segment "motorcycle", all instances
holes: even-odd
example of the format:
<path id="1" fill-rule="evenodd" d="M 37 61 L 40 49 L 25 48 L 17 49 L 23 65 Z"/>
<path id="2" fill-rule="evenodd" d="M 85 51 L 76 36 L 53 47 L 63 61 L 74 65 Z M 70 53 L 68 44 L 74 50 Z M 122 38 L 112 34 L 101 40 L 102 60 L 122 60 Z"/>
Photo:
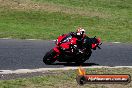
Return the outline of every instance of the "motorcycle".
<path id="1" fill-rule="evenodd" d="M 56 61 L 63 62 L 68 62 L 66 63 L 75 62 L 76 64 L 80 64 L 80 65 L 90 58 L 90 57 L 92 53 L 92 49 L 95 50 L 96 50 L 97 46 L 100 50 L 101 49 L 100 46 L 103 43 L 101 43 L 99 38 L 96 38 L 96 35 L 94 38 L 90 38 L 87 36 L 85 36 L 82 42 L 81 49 L 79 49 L 77 45 L 77 41 L 78 39 L 74 37 L 73 37 L 69 34 L 64 34 L 60 36 L 59 36 L 56 41 L 56 43 L 55 41 L 56 46 L 48 52 L 47 52 L 43 58 L 43 62 L 48 65 L 52 64 Z"/>

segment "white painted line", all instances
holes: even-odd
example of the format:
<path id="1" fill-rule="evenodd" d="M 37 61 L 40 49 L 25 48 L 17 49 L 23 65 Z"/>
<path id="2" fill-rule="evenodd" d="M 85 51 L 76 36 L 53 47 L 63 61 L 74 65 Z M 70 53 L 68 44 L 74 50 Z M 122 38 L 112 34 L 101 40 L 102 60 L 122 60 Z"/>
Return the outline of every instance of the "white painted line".
<path id="1" fill-rule="evenodd" d="M 10 38 L 0 38 L 1 39 L 12 39 Z"/>
<path id="2" fill-rule="evenodd" d="M 22 40 L 44 40 L 42 39 L 19 39 Z M 11 39 L 14 39 L 12 38 L 0 38 L 1 39 L 5 40 L 4 39 L 6 40 Z M 51 41 L 57 41 L 55 40 L 48 40 Z"/>
<path id="3" fill-rule="evenodd" d="M 38 39 L 24 39 L 27 40 L 40 40 Z"/>
<path id="4" fill-rule="evenodd" d="M 51 41 L 55 41 L 57 40 L 53 40 Z"/>
<path id="5" fill-rule="evenodd" d="M 122 43 L 120 42 L 111 42 L 114 43 Z"/>
<path id="6" fill-rule="evenodd" d="M 16 73 L 14 74 L 26 73 L 39 72 L 49 71 L 58 70 L 74 70 L 79 68 L 77 67 L 64 67 L 62 68 L 46 68 L 32 69 L 24 69 L 10 70 L 0 70 L 0 74 L 11 74 Z M 82 68 L 132 68 L 132 66 L 116 66 L 112 67 L 108 66 L 89 66 L 91 67 L 86 66 L 82 66 Z"/>

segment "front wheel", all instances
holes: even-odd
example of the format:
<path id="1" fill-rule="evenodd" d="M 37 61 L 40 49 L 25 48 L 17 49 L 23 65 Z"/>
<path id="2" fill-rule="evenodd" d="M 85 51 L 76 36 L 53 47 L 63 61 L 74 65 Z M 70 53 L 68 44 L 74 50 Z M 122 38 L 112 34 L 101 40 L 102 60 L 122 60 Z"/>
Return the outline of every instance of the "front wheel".
<path id="1" fill-rule="evenodd" d="M 43 58 L 43 62 L 48 65 L 52 64 L 57 60 L 53 57 L 55 57 L 56 53 L 53 49 L 51 50 L 47 53 L 45 55 Z"/>

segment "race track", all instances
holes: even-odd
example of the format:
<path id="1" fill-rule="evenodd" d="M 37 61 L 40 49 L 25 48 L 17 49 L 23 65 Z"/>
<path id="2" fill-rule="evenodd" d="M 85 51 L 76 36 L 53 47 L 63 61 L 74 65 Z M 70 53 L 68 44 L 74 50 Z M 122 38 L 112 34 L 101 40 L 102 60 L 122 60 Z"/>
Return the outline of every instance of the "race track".
<path id="1" fill-rule="evenodd" d="M 0 70 L 8 70 L 25 69 L 29 69 L 46 68 L 58 68 L 66 66 L 77 66 L 74 64 L 69 64 L 56 62 L 56 64 L 50 65 L 45 65 L 42 60 L 43 57 L 46 52 L 50 50 L 50 49 L 54 47 L 54 43 L 53 41 L 39 40 L 23 40 L 5 39 L 0 39 Z M 97 49 L 96 51 L 93 51 L 93 53 L 89 60 L 88 60 L 82 65 L 85 66 L 96 66 L 94 65 L 101 66 L 132 66 L 132 44 L 125 44 L 121 43 L 117 44 L 113 43 L 103 43 L 101 47 L 102 48 L 101 50 Z"/>

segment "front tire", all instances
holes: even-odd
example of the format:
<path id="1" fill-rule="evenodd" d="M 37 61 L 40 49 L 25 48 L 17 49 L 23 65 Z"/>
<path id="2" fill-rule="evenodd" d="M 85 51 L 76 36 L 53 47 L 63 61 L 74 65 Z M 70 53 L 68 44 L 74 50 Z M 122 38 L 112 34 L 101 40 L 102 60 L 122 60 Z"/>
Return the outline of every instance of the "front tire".
<path id="1" fill-rule="evenodd" d="M 43 58 L 43 62 L 48 65 L 52 64 L 57 60 L 53 57 L 55 57 L 56 53 L 52 48 L 49 52 L 47 52 Z"/>

